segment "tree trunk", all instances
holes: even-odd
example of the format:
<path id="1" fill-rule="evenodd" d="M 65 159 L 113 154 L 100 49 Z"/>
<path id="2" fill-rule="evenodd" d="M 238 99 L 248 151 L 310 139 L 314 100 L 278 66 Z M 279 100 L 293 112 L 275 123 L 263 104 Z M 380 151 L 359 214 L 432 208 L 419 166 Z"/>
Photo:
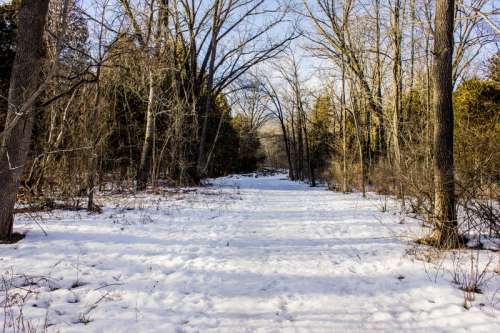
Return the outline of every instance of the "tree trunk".
<path id="1" fill-rule="evenodd" d="M 360 125 L 358 121 L 358 116 L 357 116 L 355 111 L 354 110 L 352 114 L 353 118 L 355 127 L 357 143 L 358 143 L 358 149 L 359 157 L 361 172 L 361 182 L 362 196 L 366 198 L 366 184 L 365 180 L 366 178 L 365 163 L 363 151 L 363 143 L 361 139 L 361 132 Z"/>
<path id="2" fill-rule="evenodd" d="M 293 112 L 291 112 L 290 117 L 290 122 L 291 142 L 292 154 L 291 154 L 293 158 L 294 170 L 295 173 L 294 180 L 300 180 L 300 173 L 297 156 L 298 155 L 297 151 L 298 151 L 297 147 L 297 143 L 295 131 L 295 123 L 294 119 Z"/>
<path id="3" fill-rule="evenodd" d="M 393 145 L 397 179 L 398 193 L 398 197 L 402 202 L 403 208 L 405 204 L 404 189 L 404 185 L 402 179 L 402 156 L 400 142 L 401 125 L 402 103 L 402 69 L 401 71 L 402 64 L 401 49 L 402 39 L 402 35 L 400 23 L 400 12 L 401 8 L 400 0 L 396 0 L 393 9 L 393 17 L 392 28 L 394 48 L 393 70 L 394 90 L 394 102 L 393 125 Z"/>
<path id="4" fill-rule="evenodd" d="M 432 151 L 432 132 L 431 128 L 432 114 L 432 77 L 431 68 L 432 64 L 430 46 L 430 37 L 431 36 L 427 35 L 425 45 L 425 57 L 426 61 L 425 64 L 426 76 L 425 80 L 426 84 L 425 99 L 426 117 L 425 124 L 426 128 L 425 139 L 427 149 L 425 153 L 425 169 L 431 169 Z"/>
<path id="5" fill-rule="evenodd" d="M 149 91 L 148 104 L 146 114 L 146 127 L 144 141 L 141 153 L 141 156 L 136 178 L 137 182 L 137 190 L 141 191 L 146 189 L 149 174 L 150 164 L 150 151 L 152 147 L 152 144 L 154 132 L 154 104 L 156 95 L 155 86 L 155 82 L 153 76 L 152 69 L 149 72 Z"/>
<path id="6" fill-rule="evenodd" d="M 341 106 L 342 128 L 342 133 L 343 139 L 342 148 L 343 152 L 342 181 L 342 192 L 346 193 L 348 192 L 347 169 L 347 128 L 346 130 L 347 122 L 346 108 L 345 83 L 345 68 L 344 57 L 342 54 L 342 62 L 341 66 L 342 76 L 341 81 L 342 79 L 341 88 Z"/>
<path id="7" fill-rule="evenodd" d="M 414 87 L 415 67 L 415 29 L 416 17 L 415 4 L 415 0 L 410 0 L 410 18 L 411 22 L 410 35 L 410 43 L 411 47 L 410 54 L 410 76 L 409 80 L 410 92 L 412 92 Z M 410 94 L 409 108 L 407 115 L 411 115 L 412 101 L 413 94 Z"/>
<path id="8" fill-rule="evenodd" d="M 305 177 L 304 162 L 304 150 L 303 131 L 303 127 L 301 113 L 300 109 L 298 109 L 297 126 L 297 143 L 298 147 L 297 156 L 297 161 L 298 165 L 297 167 L 300 172 L 299 180 L 304 181 Z"/>
<path id="9" fill-rule="evenodd" d="M 13 211 L 19 184 L 27 158 L 30 147 L 33 122 L 33 105 L 28 105 L 27 111 L 19 117 L 19 110 L 23 108 L 24 104 L 37 89 L 39 82 L 41 63 L 44 55 L 43 50 L 43 34 L 47 13 L 49 0 L 23 0 L 19 11 L 18 20 L 19 27 L 16 44 L 16 53 L 11 76 L 8 100 L 8 112 L 5 129 L 12 126 L 11 130 L 5 130 L 0 153 L 0 239 L 8 239 L 12 236 L 13 222 Z"/>
<path id="10" fill-rule="evenodd" d="M 197 157 L 196 166 L 196 175 L 194 181 L 196 183 L 204 176 L 203 173 L 204 172 L 203 167 L 205 159 L 205 147 L 208 134 L 208 123 L 212 107 L 212 101 L 211 92 L 212 88 L 207 83 L 207 91 L 205 92 L 202 115 L 203 118 Z"/>
<path id="11" fill-rule="evenodd" d="M 456 246 L 458 239 L 458 232 L 455 201 L 455 192 L 453 154 L 453 129 L 452 78 L 453 37 L 454 15 L 454 0 L 437 0 L 436 5 L 434 45 L 434 57 L 433 76 L 434 81 L 433 98 L 433 105 L 435 116 L 434 139 L 434 159 L 433 163 L 435 192 L 435 210 L 434 239 L 437 246 L 448 248 Z"/>
<path id="12" fill-rule="evenodd" d="M 99 211 L 98 206 L 94 202 L 95 187 L 98 161 L 97 158 L 97 151 L 96 147 L 98 140 L 98 131 L 95 127 L 96 122 L 98 117 L 101 97 L 101 67 L 102 66 L 98 65 L 96 73 L 96 87 L 94 103 L 90 116 L 90 124 L 89 133 L 90 138 L 89 143 L 91 147 L 88 173 L 87 184 L 88 197 L 87 208 L 88 211 L 93 212 Z"/>
<path id="13" fill-rule="evenodd" d="M 316 182 L 314 166 L 310 155 L 310 148 L 308 135 L 307 126 L 307 120 L 304 112 L 305 111 L 301 111 L 303 119 L 303 127 L 305 142 L 306 157 L 307 167 L 308 165 L 309 180 L 311 184 L 311 187 L 316 187 Z M 301 105 L 301 110 L 302 110 L 302 106 Z"/>
<path id="14" fill-rule="evenodd" d="M 376 51 L 375 49 L 376 57 L 376 67 L 375 71 L 376 79 L 376 100 L 377 106 L 380 110 L 380 114 L 375 114 L 379 121 L 377 128 L 377 136 L 375 141 L 376 145 L 375 151 L 378 158 L 384 155 L 386 147 L 385 142 L 385 127 L 382 107 L 383 109 L 382 92 L 382 79 L 381 66 L 382 68 L 381 59 L 381 34 L 380 11 L 380 0 L 376 0 L 375 3 L 376 29 Z"/>
<path id="15" fill-rule="evenodd" d="M 205 148 L 208 132 L 208 122 L 211 112 L 214 108 L 214 99 L 218 97 L 213 93 L 214 87 L 215 62 L 216 60 L 218 44 L 218 34 L 220 27 L 219 17 L 221 2 L 217 1 L 214 5 L 214 12 L 212 20 L 211 39 L 209 53 L 210 58 L 209 62 L 207 79 L 205 87 L 205 103 L 203 113 L 203 119 L 202 128 L 198 150 L 197 162 L 196 164 L 197 176 L 196 183 L 204 176 L 205 171 L 203 167 L 205 164 Z"/>
<path id="16" fill-rule="evenodd" d="M 289 167 L 289 177 L 291 180 L 295 180 L 295 176 L 294 169 L 291 156 L 290 145 L 288 138 L 288 135 L 286 130 L 286 126 L 284 122 L 284 119 L 280 118 L 280 123 L 282 131 L 283 139 L 284 141 L 287 158 L 288 163 Z"/>

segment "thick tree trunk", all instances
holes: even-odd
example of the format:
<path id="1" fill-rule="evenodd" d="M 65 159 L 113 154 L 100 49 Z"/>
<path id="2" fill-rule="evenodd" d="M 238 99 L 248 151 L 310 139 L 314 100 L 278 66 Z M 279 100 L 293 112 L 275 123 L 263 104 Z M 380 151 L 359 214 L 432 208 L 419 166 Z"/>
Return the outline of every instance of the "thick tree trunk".
<path id="1" fill-rule="evenodd" d="M 8 105 L 8 112 L 5 128 L 10 130 L 5 131 L 0 153 L 0 239 L 9 239 L 12 233 L 13 225 L 13 211 L 19 184 L 24 168 L 30 146 L 33 122 L 33 105 L 28 105 L 24 114 L 19 116 L 19 110 L 23 109 L 25 103 L 38 88 L 41 64 L 43 57 L 43 35 L 49 0 L 23 0 L 19 11 L 18 20 L 19 27 L 16 44 L 16 55 L 13 66 L 9 90 Z M 18 117 L 18 122 L 14 120 Z"/>
<path id="2" fill-rule="evenodd" d="M 434 47 L 434 58 L 433 77 L 434 81 L 433 98 L 433 105 L 435 116 L 434 139 L 434 159 L 433 163 L 435 192 L 435 210 L 434 239 L 438 246 L 447 248 L 457 246 L 458 232 L 455 202 L 454 166 L 453 161 L 453 116 L 452 93 L 452 68 L 454 13 L 454 0 L 437 0 L 436 5 Z"/>

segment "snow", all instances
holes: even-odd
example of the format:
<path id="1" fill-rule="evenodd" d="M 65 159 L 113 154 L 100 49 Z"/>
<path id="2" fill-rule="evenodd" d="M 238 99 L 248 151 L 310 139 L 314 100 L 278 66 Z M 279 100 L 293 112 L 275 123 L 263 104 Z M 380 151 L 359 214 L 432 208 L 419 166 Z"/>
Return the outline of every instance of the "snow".
<path id="1" fill-rule="evenodd" d="M 31 291 L 23 310 L 24 318 L 40 328 L 47 319 L 49 332 L 387 332 L 500 332 L 500 280 L 493 270 L 498 262 L 498 253 L 482 251 L 480 265 L 493 260 L 482 295 L 478 294 L 470 309 L 464 309 L 464 294 L 452 281 L 452 261 L 449 257 L 428 262 L 418 259 L 420 251 L 410 240 L 422 232 L 418 221 L 400 215 L 394 200 L 371 194 L 365 199 L 359 194 L 344 195 L 286 180 L 284 174 L 267 177 L 251 177 L 235 176 L 212 180 L 211 186 L 156 194 L 129 196 L 102 196 L 98 202 L 104 205 L 103 214 L 57 211 L 39 216 L 36 225 L 30 216 L 17 217 L 16 228 L 28 231 L 27 238 L 17 244 L 0 246 L 0 273 L 11 286 L 10 293 Z M 386 213 L 380 208 L 387 201 L 388 206 Z M 0 315 L 0 328 L 5 319 Z"/>

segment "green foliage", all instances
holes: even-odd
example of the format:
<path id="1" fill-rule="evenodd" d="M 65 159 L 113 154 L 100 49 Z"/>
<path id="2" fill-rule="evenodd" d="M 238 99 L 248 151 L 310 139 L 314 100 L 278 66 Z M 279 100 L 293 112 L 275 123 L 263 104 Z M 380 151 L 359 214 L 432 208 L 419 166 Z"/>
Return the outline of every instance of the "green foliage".
<path id="1" fill-rule="evenodd" d="M 426 144 L 428 140 L 426 127 L 428 124 L 429 117 L 425 102 L 425 90 L 416 88 L 404 94 L 402 100 L 403 109 L 402 112 L 402 116 L 403 124 L 400 129 L 401 131 L 402 140 L 400 140 L 401 148 L 422 144 Z"/>
<path id="2" fill-rule="evenodd" d="M 238 134 L 239 139 L 238 160 L 238 166 L 236 172 L 249 172 L 254 171 L 258 168 L 259 164 L 263 162 L 265 158 L 265 156 L 261 148 L 261 144 L 257 132 L 251 128 L 250 122 L 245 119 L 242 115 L 238 114 L 233 120 L 233 124 Z"/>
<path id="3" fill-rule="evenodd" d="M 15 54 L 15 38 L 17 27 L 16 21 L 17 5 L 10 3 L 8 4 L 0 5 L 0 79 L 3 81 L 10 76 L 11 68 Z"/>
<path id="4" fill-rule="evenodd" d="M 223 96 L 218 96 L 215 101 L 215 107 L 212 115 L 209 119 L 208 138 L 209 138 L 207 147 L 208 151 L 212 149 L 213 143 L 217 135 L 217 140 L 212 153 L 211 162 L 209 166 L 208 175 L 212 177 L 226 175 L 236 170 L 238 165 L 238 157 L 239 142 L 238 133 L 232 123 L 230 113 L 230 108 L 225 100 Z"/>
<path id="5" fill-rule="evenodd" d="M 210 119 L 209 126 L 209 142 L 212 142 L 218 130 L 218 139 L 213 154 L 209 171 L 210 177 L 225 175 L 232 173 L 242 173 L 254 171 L 258 168 L 259 164 L 263 162 L 265 157 L 261 147 L 261 143 L 256 130 L 252 128 L 250 121 L 239 113 L 235 117 L 231 117 L 231 110 L 223 96 L 218 96 L 215 102 L 215 111 Z M 221 124 L 221 118 L 220 117 L 224 117 Z"/>
<path id="6" fill-rule="evenodd" d="M 332 121 L 330 113 L 332 107 L 330 99 L 328 96 L 319 96 L 317 99 L 312 112 L 308 133 L 311 153 L 311 162 L 314 168 L 321 172 L 327 167 L 328 161 L 333 153 L 332 149 L 333 135 L 331 128 Z"/>
<path id="7" fill-rule="evenodd" d="M 15 55 L 15 39 L 17 27 L 16 22 L 16 16 L 18 5 L 18 0 L 7 4 L 0 5 L 0 131 L 3 129 L 7 107 L 7 96 L 9 87 L 11 70 Z"/>
<path id="8" fill-rule="evenodd" d="M 497 179 L 500 168 L 500 158 L 498 148 L 500 144 L 500 83 L 493 81 L 470 80 L 462 83 L 454 95 L 455 131 L 455 151 L 458 176 L 467 179 L 474 179 L 475 177 Z"/>
<path id="9" fill-rule="evenodd" d="M 107 142 L 107 152 L 105 167 L 110 170 L 117 165 L 112 165 L 118 163 L 121 168 L 134 167 L 138 161 L 140 156 L 140 152 L 138 142 L 142 142 L 144 130 L 144 114 L 147 107 L 146 103 L 137 92 L 130 85 L 126 84 L 122 81 L 115 81 L 109 80 L 105 93 L 108 100 L 113 101 L 110 105 L 109 112 L 113 122 L 110 128 L 111 132 Z"/>

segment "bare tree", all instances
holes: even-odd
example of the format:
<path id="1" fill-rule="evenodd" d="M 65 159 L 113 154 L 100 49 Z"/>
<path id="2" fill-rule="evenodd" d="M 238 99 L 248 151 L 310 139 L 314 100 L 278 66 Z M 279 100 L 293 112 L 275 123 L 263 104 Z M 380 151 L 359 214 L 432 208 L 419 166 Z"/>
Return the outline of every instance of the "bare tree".
<path id="1" fill-rule="evenodd" d="M 289 176 L 290 180 L 296 180 L 296 174 L 294 164 L 292 160 L 292 151 L 289 132 L 287 128 L 286 119 L 286 113 L 284 105 L 282 100 L 283 98 L 281 94 L 279 93 L 277 88 L 267 76 L 262 79 L 266 81 L 261 84 L 262 89 L 266 95 L 268 101 L 266 104 L 266 108 L 279 122 L 280 127 L 288 164 Z"/>
<path id="2" fill-rule="evenodd" d="M 453 84 L 456 85 L 456 83 L 470 75 L 469 71 L 473 66 L 476 59 L 480 56 L 482 49 L 488 44 L 494 42 L 497 37 L 498 32 L 495 33 L 494 26 L 490 25 L 488 19 L 488 15 L 482 14 L 481 10 L 488 5 L 489 0 L 458 0 L 455 2 L 454 33 L 453 77 Z"/>
<path id="3" fill-rule="evenodd" d="M 320 0 L 310 1 L 303 0 L 305 11 L 304 15 L 311 21 L 317 33 L 309 38 L 317 46 L 316 51 L 323 53 L 327 57 L 337 61 L 342 53 L 345 57 L 346 68 L 355 75 L 363 93 L 367 100 L 370 111 L 378 120 L 378 137 L 377 148 L 379 157 L 385 155 L 387 150 L 386 143 L 385 124 L 383 108 L 378 97 L 380 92 L 378 87 L 374 87 L 370 82 L 369 74 L 365 66 L 363 54 L 365 50 L 360 46 L 354 35 L 354 31 L 352 28 L 352 14 L 354 9 L 355 1 L 351 0 L 342 1 L 341 5 L 337 5 L 337 1 L 333 0 Z"/>
<path id="4" fill-rule="evenodd" d="M 242 116 L 244 120 L 248 123 L 248 128 L 252 131 L 256 132 L 269 121 L 272 116 L 268 109 L 267 104 L 268 97 L 262 83 L 259 80 L 256 74 L 253 74 L 249 83 L 245 85 L 241 91 L 236 94 L 235 99 L 235 111 Z"/>
<path id="5" fill-rule="evenodd" d="M 394 91 L 394 100 L 392 132 L 395 169 L 396 169 L 398 186 L 399 190 L 398 195 L 404 205 L 404 192 L 401 168 L 402 170 L 402 152 L 400 142 L 401 125 L 403 84 L 402 67 L 402 41 L 403 37 L 401 23 L 401 19 L 402 5 L 400 0 L 395 0 L 392 9 L 391 32 L 393 44 L 393 69 Z"/>

